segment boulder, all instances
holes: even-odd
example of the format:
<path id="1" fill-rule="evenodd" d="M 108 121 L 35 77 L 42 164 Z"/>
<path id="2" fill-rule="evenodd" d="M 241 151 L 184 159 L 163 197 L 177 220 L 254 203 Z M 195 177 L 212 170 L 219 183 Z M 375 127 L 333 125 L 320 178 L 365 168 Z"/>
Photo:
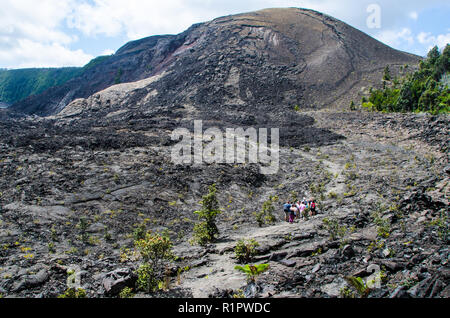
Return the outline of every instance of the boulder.
<path id="1" fill-rule="evenodd" d="M 355 252 L 352 246 L 350 245 L 346 245 L 342 250 L 342 256 L 347 259 L 350 259 L 355 256 Z"/>
<path id="2" fill-rule="evenodd" d="M 23 290 L 28 289 L 34 288 L 40 286 L 45 283 L 48 279 L 49 275 L 46 269 L 41 269 L 37 274 L 31 275 L 27 275 L 23 277 L 13 285 L 12 290 L 12 292 L 19 292 Z"/>
<path id="3" fill-rule="evenodd" d="M 133 287 L 136 281 L 136 277 L 133 273 L 131 269 L 124 268 L 122 269 L 118 269 L 114 271 L 110 272 L 106 274 L 103 280 L 102 285 L 105 291 L 105 294 L 111 296 L 117 295 L 126 287 Z"/>
<path id="4" fill-rule="evenodd" d="M 311 273 L 317 273 L 321 268 L 321 264 L 320 263 L 316 265 L 315 265 L 313 269 L 312 268 Z"/>
<path id="5" fill-rule="evenodd" d="M 276 252 L 272 253 L 269 259 L 269 261 L 279 261 L 285 258 L 286 258 L 286 257 L 288 253 L 286 252 Z"/>
<path id="6" fill-rule="evenodd" d="M 284 260 L 279 261 L 279 263 L 287 267 L 295 267 L 297 264 L 297 262 L 292 260 L 286 260 L 282 259 Z"/>

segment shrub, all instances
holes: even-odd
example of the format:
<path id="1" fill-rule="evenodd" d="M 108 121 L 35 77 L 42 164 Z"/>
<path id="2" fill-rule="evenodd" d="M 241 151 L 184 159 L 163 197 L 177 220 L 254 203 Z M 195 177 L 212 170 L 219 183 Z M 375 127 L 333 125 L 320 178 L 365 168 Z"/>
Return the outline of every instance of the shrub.
<path id="1" fill-rule="evenodd" d="M 238 261 L 242 263 L 251 261 L 253 257 L 257 254 L 257 250 L 256 249 L 259 245 L 259 244 L 256 240 L 252 239 L 247 241 L 248 240 L 241 239 L 243 240 L 239 240 L 235 248 L 235 255 L 238 260 Z"/>
<path id="2" fill-rule="evenodd" d="M 133 233 L 134 240 L 137 241 L 145 238 L 146 232 L 146 227 L 145 223 L 142 223 L 136 227 Z"/>
<path id="3" fill-rule="evenodd" d="M 168 236 L 159 234 L 147 233 L 144 239 L 142 239 L 135 241 L 135 247 L 142 258 L 143 263 L 138 270 L 138 279 L 137 284 L 138 288 L 148 293 L 156 289 L 161 279 L 164 263 L 173 259 L 174 255 L 172 251 L 172 244 Z"/>
<path id="4" fill-rule="evenodd" d="M 336 199 L 337 198 L 337 194 L 334 192 L 330 192 L 328 195 L 330 199 Z"/>
<path id="5" fill-rule="evenodd" d="M 202 222 L 194 226 L 194 231 L 193 238 L 190 242 L 194 244 L 205 245 L 209 243 L 214 241 L 219 233 L 216 223 L 216 216 L 223 212 L 219 208 L 216 185 L 214 184 L 209 187 L 209 193 L 203 197 L 203 200 L 201 201 L 202 209 L 194 212 Z"/>
<path id="6" fill-rule="evenodd" d="M 119 297 L 122 298 L 134 298 L 135 294 L 134 296 L 133 289 L 129 287 L 126 287 L 120 292 Z"/>
<path id="7" fill-rule="evenodd" d="M 340 290 L 340 296 L 343 298 L 356 298 L 356 296 L 352 290 L 347 286 L 346 286 Z"/>
<path id="8" fill-rule="evenodd" d="M 275 209 L 273 205 L 273 200 L 270 196 L 269 200 L 264 202 L 262 206 L 262 210 L 259 212 L 255 212 L 254 214 L 256 218 L 257 224 L 261 227 L 265 224 L 271 224 L 275 222 L 276 220 L 274 213 Z"/>
<path id="9" fill-rule="evenodd" d="M 440 216 L 438 217 L 434 220 L 430 222 L 429 221 L 429 226 L 435 228 L 437 233 L 439 237 L 442 241 L 446 242 L 448 237 L 449 232 L 448 227 L 448 217 L 447 212 L 444 210 L 440 212 Z"/>
<path id="10" fill-rule="evenodd" d="M 322 226 L 328 231 L 331 240 L 335 240 L 339 238 L 342 239 L 344 238 L 348 231 L 348 230 L 345 226 L 341 226 L 338 221 L 334 219 L 324 218 L 323 221 Z"/>
<path id="11" fill-rule="evenodd" d="M 88 222 L 85 217 L 81 217 L 77 227 L 80 231 L 80 235 L 82 242 L 87 243 L 89 238 L 88 233 L 87 235 Z"/>
<path id="12" fill-rule="evenodd" d="M 371 290 L 366 284 L 362 278 L 358 277 L 354 277 L 350 276 L 352 277 L 346 277 L 347 282 L 354 287 L 359 294 L 360 296 L 364 298 L 368 296 Z"/>
<path id="13" fill-rule="evenodd" d="M 387 219 L 383 219 L 381 216 L 381 212 L 380 212 L 383 208 L 384 207 L 380 207 L 378 211 L 372 213 L 371 216 L 373 220 L 373 221 L 377 226 L 377 232 L 378 236 L 383 238 L 387 238 L 390 236 L 391 228 L 391 224 L 389 220 Z"/>
<path id="14" fill-rule="evenodd" d="M 137 274 L 138 278 L 136 284 L 137 288 L 147 293 L 149 293 L 157 290 L 158 284 L 159 282 L 156 276 L 155 272 L 153 268 L 150 264 L 141 264 L 137 271 Z"/>
<path id="15" fill-rule="evenodd" d="M 65 293 L 57 297 L 60 298 L 86 298 L 86 293 L 84 289 L 78 288 L 79 289 L 71 288 L 70 288 L 66 290 Z"/>

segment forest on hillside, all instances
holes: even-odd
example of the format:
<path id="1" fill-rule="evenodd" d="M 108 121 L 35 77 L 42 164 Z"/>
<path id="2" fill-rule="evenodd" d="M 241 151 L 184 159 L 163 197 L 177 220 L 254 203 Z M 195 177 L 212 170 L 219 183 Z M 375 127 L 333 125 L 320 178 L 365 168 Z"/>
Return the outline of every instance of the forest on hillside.
<path id="1" fill-rule="evenodd" d="M 385 68 L 382 89 L 371 89 L 369 98 L 362 98 L 362 107 L 371 111 L 390 112 L 427 112 L 432 114 L 447 113 L 450 111 L 450 95 L 449 82 L 450 60 L 450 45 L 448 44 L 442 52 L 442 54 L 436 46 L 429 52 L 427 58 L 420 62 L 419 69 L 413 73 L 396 78 L 392 77 L 389 67 Z M 351 105 L 352 110 L 356 109 L 353 101 Z"/>
<path id="2" fill-rule="evenodd" d="M 31 95 L 35 95 L 41 93 L 51 87 L 63 84 L 74 77 L 79 74 L 82 68 L 72 67 L 65 68 L 38 68 L 9 70 L 0 70 L 0 102 L 12 104 L 21 100 Z"/>

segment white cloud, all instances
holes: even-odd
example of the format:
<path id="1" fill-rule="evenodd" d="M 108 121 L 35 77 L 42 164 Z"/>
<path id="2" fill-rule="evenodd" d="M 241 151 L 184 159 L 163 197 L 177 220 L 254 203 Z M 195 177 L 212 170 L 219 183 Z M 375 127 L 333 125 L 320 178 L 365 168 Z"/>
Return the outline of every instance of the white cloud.
<path id="1" fill-rule="evenodd" d="M 53 67 L 70 66 L 70 65 L 79 66 L 87 64 L 93 57 L 93 56 L 86 54 L 81 50 L 70 50 L 58 43 L 48 44 L 44 44 L 26 39 L 17 40 L 17 43 L 14 47 L 7 50 L 0 50 L 0 60 L 7 64 L 11 68 Z"/>
<path id="2" fill-rule="evenodd" d="M 40 42 L 47 42 L 70 43 L 73 39 L 58 29 L 58 27 L 70 10 L 71 0 L 62 1 L 44 0 L 38 2 L 31 0 L 2 0 L 0 15 L 0 35 L 18 38 L 27 38 L 32 40 L 36 40 Z"/>
<path id="3" fill-rule="evenodd" d="M 435 36 L 428 32 L 422 32 L 418 34 L 417 39 L 421 44 L 426 45 L 427 45 L 428 49 L 428 51 L 435 46 L 438 46 L 438 48 L 443 49 L 446 45 L 450 43 L 450 33 L 444 34 L 440 34 L 436 36 Z"/>
<path id="4" fill-rule="evenodd" d="M 116 52 L 115 51 L 110 49 L 105 49 L 107 50 L 102 51 L 101 55 L 100 53 L 101 56 L 112 55 Z"/>
<path id="5" fill-rule="evenodd" d="M 179 0 L 157 1 L 127 0 L 125 6 L 123 0 L 95 0 L 90 3 L 84 3 L 74 8 L 68 19 L 68 26 L 79 30 L 88 36 L 96 36 L 100 35 L 111 36 L 116 36 L 123 33 L 131 40 L 137 39 L 154 34 L 178 33 L 183 31 L 196 22 L 214 18 L 217 13 L 209 8 L 205 8 L 200 5 L 200 1 L 185 1 Z M 198 2 L 193 6 L 191 2 Z"/>
<path id="6" fill-rule="evenodd" d="M 403 45 L 407 45 L 412 46 L 415 42 L 414 37 L 411 30 L 408 28 L 403 28 L 399 30 L 384 30 L 379 33 L 376 37 L 378 40 L 392 47 L 398 47 Z"/>
<path id="7" fill-rule="evenodd" d="M 73 0 L 42 0 L 38 1 L 30 0 L 2 0 L 0 15 L 0 67 L 16 68 L 31 67 L 57 67 L 70 65 L 77 66 L 84 65 L 92 56 L 86 54 L 81 50 L 70 50 L 70 45 L 78 40 L 77 36 L 66 33 L 61 29 L 67 15 L 73 10 L 73 6 L 77 3 Z"/>
<path id="8" fill-rule="evenodd" d="M 419 15 L 418 14 L 416 11 L 411 11 L 413 12 L 410 12 L 408 16 L 413 20 L 416 20 L 414 21 L 418 20 Z"/>

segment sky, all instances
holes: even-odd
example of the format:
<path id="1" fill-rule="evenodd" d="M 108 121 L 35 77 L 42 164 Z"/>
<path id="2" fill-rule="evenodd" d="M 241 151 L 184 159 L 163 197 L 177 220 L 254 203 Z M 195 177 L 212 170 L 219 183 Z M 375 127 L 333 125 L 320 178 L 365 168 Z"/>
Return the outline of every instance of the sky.
<path id="1" fill-rule="evenodd" d="M 362 31 L 396 49 L 424 56 L 435 44 L 442 49 L 450 40 L 450 1 L 444 0 L 316 0 L 140 0 L 0 0 L 0 68 L 14 69 L 18 68 L 83 66 L 96 56 L 112 54 L 129 41 L 153 35 L 181 33 L 195 23 L 208 21 L 218 17 L 268 8 L 281 7 L 295 7 L 313 9 L 334 17 Z"/>

